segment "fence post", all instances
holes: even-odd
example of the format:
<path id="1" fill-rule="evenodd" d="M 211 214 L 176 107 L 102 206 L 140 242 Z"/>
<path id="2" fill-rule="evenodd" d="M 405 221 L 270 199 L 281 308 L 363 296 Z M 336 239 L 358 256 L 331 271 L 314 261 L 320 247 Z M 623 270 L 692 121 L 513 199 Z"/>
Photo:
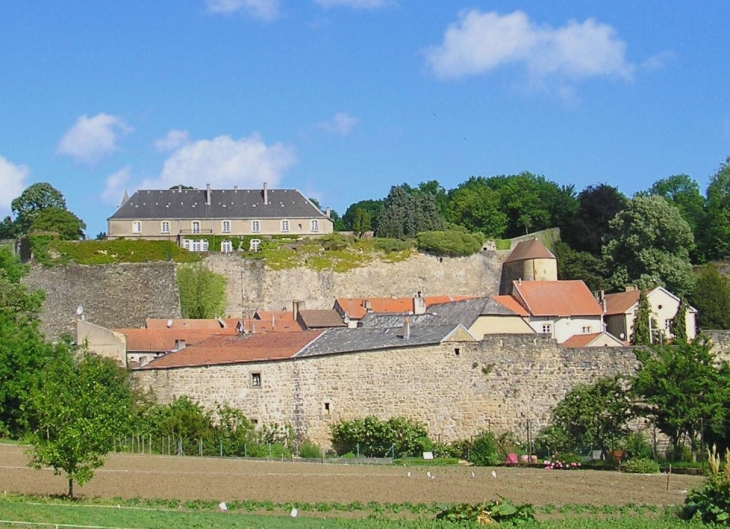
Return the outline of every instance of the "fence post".
<path id="1" fill-rule="evenodd" d="M 361 457 L 360 456 L 359 449 L 359 443 L 357 443 L 356 446 L 356 450 L 357 458 Z"/>
<path id="2" fill-rule="evenodd" d="M 245 443 L 244 446 L 244 457 L 247 457 L 247 443 Z"/>
<path id="3" fill-rule="evenodd" d="M 273 459 L 272 458 L 272 446 L 270 442 L 268 446 L 269 448 L 269 460 Z"/>
<path id="4" fill-rule="evenodd" d="M 220 444 L 220 457 L 223 458 L 223 444 L 221 439 Z"/>
<path id="5" fill-rule="evenodd" d="M 199 456 L 202 457 L 203 455 L 203 443 L 202 438 L 199 438 Z"/>

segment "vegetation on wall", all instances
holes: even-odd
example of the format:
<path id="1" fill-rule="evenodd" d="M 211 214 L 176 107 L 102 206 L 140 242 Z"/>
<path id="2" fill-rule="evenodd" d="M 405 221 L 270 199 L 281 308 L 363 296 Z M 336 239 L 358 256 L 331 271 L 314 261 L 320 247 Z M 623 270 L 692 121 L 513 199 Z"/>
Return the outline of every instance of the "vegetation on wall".
<path id="1" fill-rule="evenodd" d="M 206 319 L 224 316 L 226 304 L 226 278 L 199 264 L 180 266 L 177 271 L 177 279 L 180 298 L 181 314 L 183 318 Z"/>
<path id="2" fill-rule="evenodd" d="M 46 265 L 67 264 L 71 263 L 89 265 L 167 261 L 171 261 L 183 263 L 197 262 L 201 259 L 201 255 L 179 248 L 175 242 L 167 241 L 133 240 L 121 239 L 111 240 L 75 241 L 62 241 L 48 235 L 30 236 L 31 249 L 35 260 Z"/>

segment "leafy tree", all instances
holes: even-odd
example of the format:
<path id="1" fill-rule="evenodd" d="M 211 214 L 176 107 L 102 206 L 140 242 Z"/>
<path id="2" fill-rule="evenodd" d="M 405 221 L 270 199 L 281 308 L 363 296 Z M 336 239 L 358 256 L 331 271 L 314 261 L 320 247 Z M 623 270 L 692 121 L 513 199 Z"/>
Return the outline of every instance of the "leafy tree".
<path id="1" fill-rule="evenodd" d="M 352 225 L 352 230 L 358 238 L 362 236 L 365 232 L 372 230 L 372 218 L 371 214 L 367 209 L 361 208 L 356 208 L 354 218 Z"/>
<path id="2" fill-rule="evenodd" d="M 583 280 L 592 291 L 604 290 L 608 288 L 608 284 L 606 279 L 607 273 L 604 266 L 603 261 L 587 252 L 581 251 L 575 251 L 567 244 L 561 241 L 557 241 L 553 246 L 553 252 L 556 256 L 558 269 L 558 278 L 561 280 Z"/>
<path id="3" fill-rule="evenodd" d="M 16 227 L 12 220 L 11 216 L 6 216 L 0 223 L 0 240 L 5 239 L 12 239 L 16 237 Z"/>
<path id="4" fill-rule="evenodd" d="M 380 237 L 403 238 L 407 237 L 412 238 L 422 231 L 440 231 L 445 227 L 445 223 L 438 211 L 434 196 L 420 191 L 414 191 L 406 184 L 392 187 L 383 208 L 378 217 L 376 235 Z"/>
<path id="5" fill-rule="evenodd" d="M 730 279 L 720 273 L 714 263 L 703 266 L 698 276 L 690 297 L 693 306 L 698 310 L 697 319 L 697 325 L 701 330 L 718 329 L 730 329 Z"/>
<path id="6" fill-rule="evenodd" d="M 572 388 L 552 411 L 550 425 L 562 431 L 565 438 L 565 443 L 572 451 L 579 447 L 595 446 L 604 451 L 613 447 L 616 441 L 626 436 L 628 432 L 627 423 L 631 416 L 632 404 L 623 380 L 620 376 L 599 379 L 591 385 L 579 385 Z"/>
<path id="7" fill-rule="evenodd" d="M 169 189 L 172 190 L 181 189 L 185 190 L 187 189 L 191 190 L 195 188 L 192 186 L 185 185 L 179 184 L 180 185 L 175 185 L 170 187 Z"/>
<path id="8" fill-rule="evenodd" d="M 657 323 L 653 315 L 646 293 L 642 290 L 639 296 L 638 306 L 635 315 L 633 323 L 633 328 L 630 339 L 632 345 L 649 345 L 653 343 L 652 331 L 657 328 Z"/>
<path id="9" fill-rule="evenodd" d="M 431 180 L 429 181 L 420 183 L 417 189 L 421 192 L 433 196 L 440 215 L 444 217 L 449 198 L 446 191 L 437 180 Z"/>
<path id="10" fill-rule="evenodd" d="M 308 200 L 317 207 L 320 211 L 324 211 L 323 210 L 318 200 L 310 197 Z"/>
<path id="11" fill-rule="evenodd" d="M 561 238 L 575 250 L 587 252 L 599 258 L 602 254 L 603 239 L 609 230 L 609 223 L 620 211 L 624 210 L 628 202 L 625 196 L 615 187 L 605 184 L 586 187 L 578 196 L 578 206 L 574 219 L 569 228 L 561 230 Z"/>
<path id="12" fill-rule="evenodd" d="M 73 240 L 86 239 L 83 231 L 86 227 L 85 223 L 69 211 L 55 207 L 49 207 L 39 212 L 35 217 L 27 233 L 40 232 L 56 232 L 61 240 Z"/>
<path id="13" fill-rule="evenodd" d="M 688 338 L 687 333 L 687 320 L 686 315 L 689 308 L 686 299 L 682 296 L 676 314 L 671 321 L 671 327 L 674 338 L 674 342 L 686 342 Z"/>
<path id="14" fill-rule="evenodd" d="M 691 290 L 693 278 L 689 255 L 689 251 L 694 245 L 694 238 L 689 226 L 680 214 L 678 209 L 661 197 L 655 196 L 637 196 L 609 223 L 610 231 L 606 236 L 603 250 L 605 263 L 608 270 L 613 270 L 609 282 L 618 289 L 628 284 L 635 284 L 645 288 L 657 282 L 676 294 L 683 295 Z"/>
<path id="15" fill-rule="evenodd" d="M 31 466 L 38 469 L 48 465 L 58 474 L 64 472 L 68 481 L 68 497 L 74 497 L 73 483 L 82 485 L 92 478 L 95 470 L 103 465 L 106 455 L 114 448 L 114 439 L 121 434 L 127 432 L 130 424 L 134 395 L 127 380 L 127 373 L 116 365 L 112 360 L 85 353 L 76 358 L 69 356 L 60 357 L 44 371 L 42 383 L 33 388 L 25 405 L 30 429 L 25 440 L 32 445 L 28 452 L 31 458 Z"/>
<path id="16" fill-rule="evenodd" d="M 461 226 L 472 232 L 480 232 L 489 237 L 501 237 L 507 227 L 507 215 L 500 208 L 500 196 L 498 192 L 490 188 L 482 181 L 472 178 L 464 184 L 449 192 L 447 205 L 445 209 L 445 218 L 450 222 L 456 225 Z"/>
<path id="17" fill-rule="evenodd" d="M 698 228 L 703 224 L 704 218 L 705 198 L 700 194 L 699 184 L 689 176 L 684 174 L 670 176 L 668 178 L 657 180 L 645 194 L 661 196 L 676 207 L 691 229 L 693 233 L 697 233 Z"/>
<path id="18" fill-rule="evenodd" d="M 95 236 L 95 240 L 100 241 L 106 240 L 107 236 L 107 233 L 103 231 L 101 232 L 100 232 Z"/>
<path id="19" fill-rule="evenodd" d="M 334 210 L 330 210 L 330 217 L 333 221 L 333 231 L 338 232 L 342 231 L 346 231 L 344 222 L 341 216 Z"/>
<path id="20" fill-rule="evenodd" d="M 705 225 L 701 231 L 700 244 L 707 258 L 711 260 L 723 259 L 730 256 L 730 156 L 722 163 L 716 174 L 711 177 L 707 190 L 707 204 Z"/>
<path id="21" fill-rule="evenodd" d="M 726 391 L 716 357 L 712 352 L 708 342 L 700 338 L 691 343 L 681 343 L 670 346 L 656 346 L 651 350 L 637 349 L 636 353 L 640 363 L 633 385 L 633 391 L 641 399 L 638 408 L 643 416 L 652 418 L 660 431 L 669 437 L 673 449 L 672 453 L 677 455 L 683 441 L 688 439 L 694 451 L 703 423 L 711 424 L 725 419 L 727 412 L 723 404 L 723 391 Z"/>
<path id="22" fill-rule="evenodd" d="M 15 216 L 15 221 L 17 233 L 25 235 L 38 214 L 45 209 L 53 207 L 66 210 L 66 204 L 63 195 L 49 183 L 42 182 L 31 185 L 22 192 L 20 196 L 14 199 L 11 203 L 11 209 Z"/>
<path id="23" fill-rule="evenodd" d="M 351 230 L 355 231 L 354 224 L 356 213 L 358 209 L 362 209 L 368 212 L 370 215 L 372 225 L 371 229 L 378 231 L 377 230 L 377 219 L 384 205 L 384 200 L 364 200 L 353 204 L 348 208 L 343 216 L 343 220 L 345 225 L 346 230 Z"/>
<path id="24" fill-rule="evenodd" d="M 183 318 L 201 319 L 214 318 L 224 314 L 226 302 L 226 278 L 200 265 L 178 267 L 177 276 L 181 309 Z"/>

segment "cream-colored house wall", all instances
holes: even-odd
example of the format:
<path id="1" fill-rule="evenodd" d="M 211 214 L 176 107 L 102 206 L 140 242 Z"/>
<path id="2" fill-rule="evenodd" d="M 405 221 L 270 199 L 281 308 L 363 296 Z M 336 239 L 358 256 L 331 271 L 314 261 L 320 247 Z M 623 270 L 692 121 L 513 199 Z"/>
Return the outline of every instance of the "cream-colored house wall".
<path id="1" fill-rule="evenodd" d="M 470 333 L 477 339 L 480 340 L 486 335 L 493 334 L 535 334 L 532 328 L 520 315 L 509 316 L 505 315 L 501 316 L 491 315 L 489 316 L 480 316 L 472 325 L 469 329 Z"/>
<path id="2" fill-rule="evenodd" d="M 87 345 L 89 353 L 90 352 L 106 358 L 110 358 L 116 361 L 122 367 L 127 367 L 126 348 L 126 338 L 124 334 L 103 327 L 83 320 L 77 320 L 76 325 L 76 343 L 80 345 Z"/>
<path id="3" fill-rule="evenodd" d="M 193 222 L 200 222 L 200 235 L 229 235 L 233 236 L 248 235 L 282 235 L 289 234 L 299 236 L 308 236 L 329 234 L 333 232 L 333 223 L 330 218 L 322 217 L 316 218 L 234 219 L 109 219 L 107 237 L 113 239 L 118 237 L 163 240 L 176 240 L 179 235 L 193 240 L 196 235 L 193 231 Z M 162 233 L 162 222 L 170 222 L 170 233 Z M 137 234 L 133 230 L 133 222 L 140 222 L 141 231 Z M 228 221 L 230 225 L 230 232 L 223 232 L 223 221 Z M 289 223 L 288 231 L 282 231 L 282 223 L 286 219 Z M 318 224 L 318 231 L 312 231 L 312 223 L 315 219 Z M 259 222 L 259 231 L 253 231 L 253 221 Z"/>
<path id="4" fill-rule="evenodd" d="M 584 316 L 582 317 L 531 317 L 529 323 L 536 333 L 543 334 L 543 325 L 547 324 L 551 324 L 551 336 L 559 343 L 563 343 L 572 336 L 580 334 L 590 334 L 603 331 L 601 316 Z"/>
<path id="5" fill-rule="evenodd" d="M 657 324 L 657 328 L 664 331 L 664 336 L 672 339 L 674 335 L 668 331 L 668 322 L 672 320 L 676 314 L 680 301 L 661 288 L 657 288 L 650 292 L 647 296 L 652 312 L 654 318 Z M 628 341 L 633 331 L 633 326 L 636 310 L 638 305 L 634 305 L 625 315 L 619 315 L 618 317 L 623 319 L 623 327 L 627 328 L 626 337 Z M 686 332 L 688 340 L 694 340 L 696 336 L 696 312 L 688 311 L 686 317 Z"/>

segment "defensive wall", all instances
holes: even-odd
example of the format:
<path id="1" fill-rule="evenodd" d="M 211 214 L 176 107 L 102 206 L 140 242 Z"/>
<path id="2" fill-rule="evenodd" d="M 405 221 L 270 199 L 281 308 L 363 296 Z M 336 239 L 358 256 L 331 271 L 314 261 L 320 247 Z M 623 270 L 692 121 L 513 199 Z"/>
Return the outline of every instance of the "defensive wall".
<path id="1" fill-rule="evenodd" d="M 439 258 L 418 253 L 397 264 L 374 261 L 362 267 L 341 273 L 328 270 L 318 271 L 307 268 L 273 270 L 265 267 L 261 261 L 241 259 L 240 255 L 213 253 L 205 258 L 204 265 L 227 278 L 227 300 L 226 317 L 252 316 L 257 309 L 271 310 L 290 309 L 293 299 L 305 301 L 307 309 L 332 308 L 335 297 L 412 296 L 420 290 L 425 295 L 486 295 L 498 292 L 501 267 L 508 251 L 487 251 L 469 257 L 459 258 Z M 108 328 L 129 328 L 142 327 L 146 318 L 180 318 L 180 308 L 174 263 L 160 262 L 137 264 L 45 266 L 34 264 L 24 282 L 28 287 L 45 290 L 46 298 L 41 316 L 42 330 L 51 339 L 56 339 L 64 332 L 73 333 L 77 306 L 83 306 L 86 320 Z"/>
<path id="2" fill-rule="evenodd" d="M 547 424 L 550 411 L 572 387 L 609 375 L 634 372 L 638 364 L 632 348 L 601 348 L 565 349 L 548 339 L 508 335 L 493 335 L 480 342 L 452 342 L 439 345 L 230 365 L 134 371 L 133 376 L 142 389 L 152 389 L 161 404 L 185 395 L 212 409 L 218 403 L 227 403 L 261 424 L 274 422 L 292 424 L 297 432 L 324 446 L 329 446 L 330 425 L 341 420 L 375 415 L 382 419 L 404 415 L 425 422 L 432 437 L 446 442 L 470 436 L 486 428 L 498 433 L 511 432 L 526 441 L 529 427 L 531 437 Z M 254 373 L 260 381 L 259 387 L 251 385 Z"/>

